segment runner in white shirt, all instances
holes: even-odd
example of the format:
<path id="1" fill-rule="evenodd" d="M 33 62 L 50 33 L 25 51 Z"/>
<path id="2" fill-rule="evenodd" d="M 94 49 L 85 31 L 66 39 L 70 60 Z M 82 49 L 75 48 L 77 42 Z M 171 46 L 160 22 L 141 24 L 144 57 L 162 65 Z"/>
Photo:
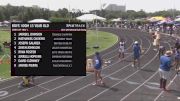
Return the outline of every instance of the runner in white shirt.
<path id="1" fill-rule="evenodd" d="M 125 48 L 125 42 L 122 40 L 124 39 L 122 39 L 119 44 L 119 58 L 122 58 L 120 57 L 124 58 L 125 54 L 124 56 Z"/>

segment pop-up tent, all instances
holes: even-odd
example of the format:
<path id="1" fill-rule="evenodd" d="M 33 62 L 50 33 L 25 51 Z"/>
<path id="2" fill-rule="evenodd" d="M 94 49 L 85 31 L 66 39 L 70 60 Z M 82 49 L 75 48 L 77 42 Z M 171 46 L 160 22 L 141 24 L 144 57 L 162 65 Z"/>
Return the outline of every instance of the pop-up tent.
<path id="1" fill-rule="evenodd" d="M 50 22 L 50 21 L 43 19 L 34 19 L 27 22 L 30 23 L 46 23 Z"/>
<path id="2" fill-rule="evenodd" d="M 180 18 L 178 18 L 174 20 L 177 22 L 180 22 Z"/>
<path id="3" fill-rule="evenodd" d="M 85 14 L 76 18 L 77 19 L 81 21 L 88 22 L 90 22 L 96 19 L 101 21 L 105 21 L 106 19 L 102 17 L 98 16 L 94 14 Z"/>
<path id="4" fill-rule="evenodd" d="M 147 20 L 151 22 L 156 22 L 161 21 L 167 19 L 161 16 L 154 16 L 156 17 L 152 17 L 148 19 Z"/>
<path id="5" fill-rule="evenodd" d="M 165 18 L 165 19 L 158 22 L 157 24 L 174 24 L 175 22 L 170 18 Z"/>
<path id="6" fill-rule="evenodd" d="M 115 18 L 117 19 L 113 19 L 110 21 L 115 22 L 119 22 L 123 19 L 119 18 Z"/>

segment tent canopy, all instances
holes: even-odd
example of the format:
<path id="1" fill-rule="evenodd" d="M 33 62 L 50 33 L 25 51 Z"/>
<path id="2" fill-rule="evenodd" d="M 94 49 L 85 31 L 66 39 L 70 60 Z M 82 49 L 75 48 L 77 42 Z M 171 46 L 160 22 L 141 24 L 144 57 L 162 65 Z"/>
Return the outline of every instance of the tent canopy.
<path id="1" fill-rule="evenodd" d="M 50 22 L 50 21 L 43 19 L 34 19 L 27 22 L 32 23 L 46 23 Z"/>
<path id="2" fill-rule="evenodd" d="M 165 19 L 158 22 L 158 24 L 165 24 L 163 23 L 170 24 L 174 24 L 174 21 L 170 18 L 165 18 Z"/>
<path id="3" fill-rule="evenodd" d="M 110 21 L 115 22 L 119 22 L 123 19 L 119 18 L 115 18 L 117 19 L 113 19 Z"/>
<path id="4" fill-rule="evenodd" d="M 76 18 L 77 19 L 83 21 L 88 22 L 92 21 L 96 19 L 101 21 L 105 21 L 106 19 L 102 17 L 98 16 L 94 14 L 85 14 Z"/>
<path id="5" fill-rule="evenodd" d="M 178 19 L 175 19 L 175 21 L 180 22 L 180 18 L 176 18 Z"/>
<path id="6" fill-rule="evenodd" d="M 150 22 L 155 22 L 164 20 L 167 19 L 161 16 L 154 16 L 156 17 L 152 17 L 148 19 Z"/>

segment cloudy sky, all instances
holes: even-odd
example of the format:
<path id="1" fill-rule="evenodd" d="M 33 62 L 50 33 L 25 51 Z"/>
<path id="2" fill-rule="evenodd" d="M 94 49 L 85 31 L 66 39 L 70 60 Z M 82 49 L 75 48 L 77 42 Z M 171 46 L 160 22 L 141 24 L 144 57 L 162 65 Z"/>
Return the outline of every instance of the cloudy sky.
<path id="1" fill-rule="evenodd" d="M 96 9 L 100 9 L 101 5 L 105 3 L 107 4 L 111 3 L 113 4 L 126 5 L 127 10 L 134 10 L 138 11 L 138 10 L 142 9 L 148 12 L 152 12 L 161 10 L 165 10 L 173 8 L 180 10 L 180 0 L 0 0 L 0 5 L 5 5 L 9 3 L 9 4 L 17 6 L 21 5 L 28 6 L 37 5 L 44 8 L 48 8 L 52 10 L 58 10 L 59 8 L 78 9 L 85 11 L 93 10 Z"/>

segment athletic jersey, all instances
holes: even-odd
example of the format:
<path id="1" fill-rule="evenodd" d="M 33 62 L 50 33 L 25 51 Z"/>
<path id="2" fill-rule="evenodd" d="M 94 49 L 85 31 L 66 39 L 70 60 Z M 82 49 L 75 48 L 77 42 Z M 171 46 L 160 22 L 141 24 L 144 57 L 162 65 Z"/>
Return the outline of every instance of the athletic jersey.
<path id="1" fill-rule="evenodd" d="M 165 71 L 170 71 L 171 65 L 171 58 L 166 56 L 161 56 L 160 59 L 160 69 L 164 70 Z"/>
<path id="2" fill-rule="evenodd" d="M 135 44 L 134 46 L 133 44 L 133 52 L 135 57 L 139 57 L 141 53 L 141 49 L 139 45 Z"/>
<path id="3" fill-rule="evenodd" d="M 99 70 L 97 69 L 101 69 L 101 65 L 102 65 L 100 57 L 95 57 L 94 63 L 95 61 L 95 67 L 94 65 L 95 69 Z"/>
<path id="4" fill-rule="evenodd" d="M 119 47 L 119 51 L 124 52 L 125 46 L 125 42 L 120 42 Z"/>
<path id="5" fill-rule="evenodd" d="M 160 35 L 159 32 L 156 32 L 155 35 L 156 35 L 156 39 L 160 39 Z"/>

